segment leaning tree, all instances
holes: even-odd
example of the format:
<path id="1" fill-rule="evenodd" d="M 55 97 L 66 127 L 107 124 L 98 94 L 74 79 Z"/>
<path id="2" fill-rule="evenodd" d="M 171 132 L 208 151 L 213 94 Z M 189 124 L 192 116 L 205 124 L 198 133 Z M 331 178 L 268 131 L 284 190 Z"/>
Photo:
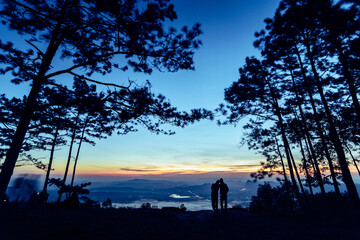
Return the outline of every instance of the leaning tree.
<path id="1" fill-rule="evenodd" d="M 192 28 L 184 27 L 179 34 L 173 27 L 166 31 L 163 23 L 177 19 L 173 5 L 167 0 L 156 0 L 140 2 L 133 0 L 118 1 L 114 0 L 103 1 L 97 0 L 42 0 L 38 1 L 26 0 L 4 0 L 0 12 L 1 21 L 11 30 L 18 33 L 19 37 L 16 42 L 24 40 L 23 44 L 16 46 L 13 39 L 6 39 L 7 35 L 3 35 L 0 44 L 0 53 L 1 73 L 12 73 L 12 82 L 17 83 L 27 82 L 31 84 L 31 90 L 27 97 L 25 105 L 7 153 L 0 176 L 0 197 L 5 193 L 31 120 L 36 109 L 40 91 L 49 84 L 61 88 L 66 84 L 62 80 L 71 75 L 76 80 L 81 79 L 89 82 L 111 86 L 117 89 L 128 89 L 120 82 L 105 82 L 103 75 L 110 73 L 114 70 L 124 70 L 131 68 L 137 72 L 151 73 L 153 69 L 164 69 L 170 71 L 176 71 L 182 69 L 194 69 L 193 62 L 194 49 L 198 48 L 201 43 L 197 36 L 201 33 L 199 24 L 195 24 Z"/>

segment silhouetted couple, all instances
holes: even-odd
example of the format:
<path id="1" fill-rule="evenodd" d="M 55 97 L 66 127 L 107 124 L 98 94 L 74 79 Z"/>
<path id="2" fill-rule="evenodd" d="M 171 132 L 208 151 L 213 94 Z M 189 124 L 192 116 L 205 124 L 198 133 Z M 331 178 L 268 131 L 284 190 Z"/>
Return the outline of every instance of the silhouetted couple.
<path id="1" fill-rule="evenodd" d="M 218 194 L 220 188 L 220 201 L 221 211 L 227 210 L 227 194 L 229 190 L 228 186 L 224 183 L 222 178 L 211 185 L 211 193 L 212 207 L 215 212 L 217 212 L 218 208 Z"/>

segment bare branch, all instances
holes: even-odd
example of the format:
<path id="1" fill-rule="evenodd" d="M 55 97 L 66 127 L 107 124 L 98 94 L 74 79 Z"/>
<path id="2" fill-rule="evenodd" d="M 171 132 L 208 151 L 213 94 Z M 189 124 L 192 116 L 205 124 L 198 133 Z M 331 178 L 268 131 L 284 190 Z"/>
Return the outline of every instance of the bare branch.
<path id="1" fill-rule="evenodd" d="M 123 86 L 112 83 L 106 83 L 102 82 L 92 79 L 86 77 L 75 73 L 70 71 L 68 73 L 74 76 L 78 77 L 87 81 L 88 81 L 98 84 L 107 86 L 111 86 L 120 88 L 124 89 L 128 89 L 128 87 Z"/>
<path id="2" fill-rule="evenodd" d="M 51 18 L 50 19 L 52 18 L 48 15 L 46 15 L 40 12 L 35 10 L 36 9 L 31 8 L 26 5 L 14 0 L 9 0 L 12 2 L 16 4 L 17 5 L 22 7 L 30 12 L 31 12 L 46 19 L 47 19 Z"/>
<path id="3" fill-rule="evenodd" d="M 43 57 L 45 54 L 35 45 L 28 40 L 25 40 L 25 41 L 37 50 L 39 54 Z"/>
<path id="4" fill-rule="evenodd" d="M 124 55 L 128 54 L 132 54 L 133 53 L 118 51 L 114 51 L 116 52 L 107 53 L 109 54 L 104 54 L 99 56 L 95 59 L 94 60 L 85 62 L 81 64 L 75 65 L 67 69 L 58 71 L 50 74 L 44 77 L 49 78 L 65 73 L 69 73 L 73 70 L 83 67 L 93 64 L 97 63 L 99 61 L 103 58 L 104 58 L 108 57 L 122 54 Z"/>

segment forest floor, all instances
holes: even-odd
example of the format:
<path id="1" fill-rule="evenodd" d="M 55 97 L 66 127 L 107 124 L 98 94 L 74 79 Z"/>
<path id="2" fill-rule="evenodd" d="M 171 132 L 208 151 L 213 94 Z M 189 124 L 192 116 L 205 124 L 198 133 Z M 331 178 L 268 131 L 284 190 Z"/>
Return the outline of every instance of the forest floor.
<path id="1" fill-rule="evenodd" d="M 359 239 L 359 228 L 360 218 L 356 216 L 348 217 L 326 217 L 322 216 L 312 217 L 303 215 L 293 216 L 277 216 L 266 214 L 252 214 L 243 210 L 231 209 L 225 214 L 216 214 L 211 211 L 189 211 L 183 212 L 171 210 L 149 209 L 95 209 L 87 208 L 73 209 L 54 207 L 36 207 L 7 205 L 0 207 L 0 240 L 14 240 L 18 239 L 35 240 L 45 239 L 49 240 L 96 239 L 102 240 L 115 239 L 213 239 L 221 240 L 226 239 L 292 239 L 328 239 Z"/>

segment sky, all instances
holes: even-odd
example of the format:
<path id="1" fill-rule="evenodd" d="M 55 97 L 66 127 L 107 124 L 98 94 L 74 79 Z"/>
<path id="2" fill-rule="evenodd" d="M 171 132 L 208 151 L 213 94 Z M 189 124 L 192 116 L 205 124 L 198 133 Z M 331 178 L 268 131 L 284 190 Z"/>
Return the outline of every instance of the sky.
<path id="1" fill-rule="evenodd" d="M 259 168 L 259 164 L 263 157 L 248 150 L 246 146 L 239 146 L 239 142 L 242 136 L 241 121 L 237 127 L 231 126 L 218 126 L 215 121 L 204 120 L 182 129 L 165 126 L 165 128 L 175 130 L 177 134 L 170 136 L 153 134 L 144 129 L 125 135 L 114 135 L 104 140 L 96 141 L 96 146 L 84 144 L 81 151 L 77 169 L 77 174 L 85 176 L 107 176 L 113 178 L 122 179 L 135 177 L 152 178 L 188 178 L 249 177 L 249 173 Z M 194 108 L 205 108 L 209 110 L 213 110 L 223 102 L 224 89 L 230 86 L 238 77 L 238 68 L 242 66 L 247 56 L 258 56 L 259 52 L 253 47 L 254 33 L 265 27 L 263 19 L 273 16 L 279 0 L 173 0 L 178 17 L 176 21 L 170 24 L 178 28 L 184 25 L 190 26 L 197 22 L 201 24 L 203 33 L 200 38 L 204 44 L 195 53 L 195 71 L 181 71 L 174 73 L 159 72 L 155 71 L 150 75 L 135 73 L 130 71 L 110 74 L 109 79 L 122 79 L 125 83 L 128 78 L 140 82 L 148 80 L 152 83 L 152 92 L 164 94 L 177 109 L 187 111 Z M 6 92 L 7 96 L 28 94 L 30 88 L 26 85 L 12 86 L 8 80 L 3 78 L 1 92 Z M 54 166 L 54 174 L 62 175 L 65 167 L 68 149 L 64 147 L 55 153 Z M 33 167 L 20 167 L 15 170 L 15 174 L 45 174 Z M 34 153 L 46 163 L 49 153 L 45 152 Z M 9 32 L 3 40 L 14 40 L 15 35 Z"/>

